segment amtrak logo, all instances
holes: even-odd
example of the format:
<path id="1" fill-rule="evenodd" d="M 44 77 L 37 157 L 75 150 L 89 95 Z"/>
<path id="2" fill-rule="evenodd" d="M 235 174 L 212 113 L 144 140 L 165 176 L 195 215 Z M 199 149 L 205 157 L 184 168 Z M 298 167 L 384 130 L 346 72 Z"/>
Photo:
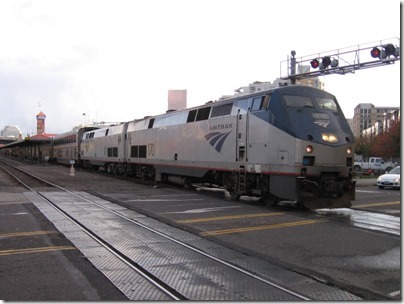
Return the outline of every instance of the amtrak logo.
<path id="1" fill-rule="evenodd" d="M 205 135 L 205 138 L 216 151 L 220 153 L 224 142 L 228 136 L 232 131 L 231 131 L 227 133 L 226 133 L 215 132 L 209 133 Z"/>
<path id="2" fill-rule="evenodd" d="M 314 123 L 321 127 L 326 128 L 327 128 L 330 123 L 330 119 L 328 114 L 324 113 L 312 113 L 312 115 L 314 119 Z"/>
<path id="3" fill-rule="evenodd" d="M 320 127 L 327 128 L 327 127 L 330 123 L 330 121 L 328 120 L 318 120 L 314 121 L 314 123 L 320 126 Z"/>

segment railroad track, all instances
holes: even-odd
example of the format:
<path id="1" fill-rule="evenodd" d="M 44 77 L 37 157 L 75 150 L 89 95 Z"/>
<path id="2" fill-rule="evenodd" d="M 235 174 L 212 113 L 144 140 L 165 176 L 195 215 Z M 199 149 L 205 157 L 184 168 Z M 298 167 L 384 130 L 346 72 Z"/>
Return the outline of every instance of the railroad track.
<path id="1" fill-rule="evenodd" d="M 74 192 L 48 181 L 21 170 L 7 163 L 8 169 L 2 164 L 1 168 L 14 177 L 22 185 L 30 190 L 29 197 L 48 218 L 53 219 L 56 227 L 69 238 L 78 249 L 82 251 L 93 264 L 98 268 L 131 300 L 290 300 L 310 300 L 310 294 L 294 291 L 245 268 L 229 262 L 225 258 L 213 255 L 195 245 L 203 243 L 202 248 L 209 246 L 204 239 L 182 232 L 174 231 L 169 227 L 120 206 L 82 192 Z M 44 184 L 47 191 L 35 191 L 36 186 L 43 189 Z M 194 245 L 190 245 L 189 238 L 194 238 Z M 50 191 L 50 186 L 56 191 Z"/>

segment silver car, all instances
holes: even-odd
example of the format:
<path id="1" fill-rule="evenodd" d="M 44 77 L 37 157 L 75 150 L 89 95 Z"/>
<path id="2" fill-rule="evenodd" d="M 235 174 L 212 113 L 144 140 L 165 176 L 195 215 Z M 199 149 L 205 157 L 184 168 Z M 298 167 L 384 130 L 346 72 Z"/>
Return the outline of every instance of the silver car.
<path id="1" fill-rule="evenodd" d="M 389 172 L 378 177 L 377 182 L 377 186 L 381 189 L 385 188 L 386 187 L 391 187 L 395 188 L 400 189 L 400 166 L 397 166 L 394 168 Z"/>

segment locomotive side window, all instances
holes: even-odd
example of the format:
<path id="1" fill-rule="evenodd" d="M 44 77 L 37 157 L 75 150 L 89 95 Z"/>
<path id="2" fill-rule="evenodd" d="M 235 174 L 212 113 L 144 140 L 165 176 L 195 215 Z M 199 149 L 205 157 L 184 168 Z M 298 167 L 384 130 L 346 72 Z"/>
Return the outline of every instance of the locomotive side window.
<path id="1" fill-rule="evenodd" d="M 147 156 L 147 146 L 145 145 L 142 145 L 138 146 L 131 146 L 131 157 L 138 158 L 146 158 Z"/>
<path id="2" fill-rule="evenodd" d="M 337 111 L 337 106 L 334 100 L 329 98 L 314 97 L 317 103 L 320 108 L 331 109 L 329 110 Z"/>
<path id="3" fill-rule="evenodd" d="M 261 105 L 261 109 L 268 109 L 270 99 L 271 95 L 267 95 L 263 97 L 263 100 Z"/>
<path id="4" fill-rule="evenodd" d="M 139 158 L 146 158 L 146 151 L 147 153 L 146 145 L 142 145 L 140 146 L 139 147 Z"/>
<path id="5" fill-rule="evenodd" d="M 290 107 L 314 107 L 314 105 L 310 97 L 304 96 L 286 95 L 284 95 L 284 99 L 287 106 Z"/>
<path id="6" fill-rule="evenodd" d="M 209 117 L 210 112 L 211 108 L 212 107 L 204 107 L 206 108 L 202 108 L 198 109 L 197 115 L 196 117 L 196 121 L 207 120 Z"/>
<path id="7" fill-rule="evenodd" d="M 131 146 L 131 157 L 135 157 L 136 158 L 140 156 L 138 156 L 139 154 L 139 146 Z"/>
<path id="8" fill-rule="evenodd" d="M 154 120 L 156 119 L 153 118 L 149 120 L 148 128 L 151 129 L 149 128 L 153 128 Z"/>
<path id="9" fill-rule="evenodd" d="M 269 104 L 270 95 L 264 95 L 266 96 L 255 97 L 253 100 L 251 111 L 256 111 L 264 109 L 267 109 Z"/>
<path id="10" fill-rule="evenodd" d="M 218 117 L 221 116 L 230 115 L 231 113 L 232 108 L 233 104 L 231 103 L 229 104 L 227 104 L 213 107 L 212 110 L 212 112 L 210 118 Z"/>
<path id="11" fill-rule="evenodd" d="M 255 97 L 253 100 L 251 111 L 255 111 L 260 110 L 261 107 L 262 97 Z"/>
<path id="12" fill-rule="evenodd" d="M 111 147 L 107 149 L 107 156 L 110 157 L 118 157 L 118 148 L 116 147 Z"/>
<path id="13" fill-rule="evenodd" d="M 187 120 L 187 123 L 192 122 L 194 121 L 196 116 L 197 110 L 193 110 L 189 111 L 189 112 Z"/>
<path id="14" fill-rule="evenodd" d="M 246 99 L 242 99 L 237 101 L 237 104 L 238 108 L 242 109 L 243 110 L 242 113 L 244 113 L 248 111 L 249 107 L 249 100 L 248 98 Z"/>

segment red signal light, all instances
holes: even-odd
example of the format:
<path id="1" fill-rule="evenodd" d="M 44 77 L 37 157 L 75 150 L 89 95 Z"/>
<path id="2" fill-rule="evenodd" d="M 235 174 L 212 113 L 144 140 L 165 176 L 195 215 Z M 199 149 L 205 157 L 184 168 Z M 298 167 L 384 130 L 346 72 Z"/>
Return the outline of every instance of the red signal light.
<path id="1" fill-rule="evenodd" d="M 313 59 L 310 63 L 312 68 L 318 68 L 320 64 L 318 60 L 317 59 Z"/>
<path id="2" fill-rule="evenodd" d="M 380 58 L 381 54 L 381 52 L 379 48 L 375 47 L 371 50 L 371 56 L 374 58 Z"/>

